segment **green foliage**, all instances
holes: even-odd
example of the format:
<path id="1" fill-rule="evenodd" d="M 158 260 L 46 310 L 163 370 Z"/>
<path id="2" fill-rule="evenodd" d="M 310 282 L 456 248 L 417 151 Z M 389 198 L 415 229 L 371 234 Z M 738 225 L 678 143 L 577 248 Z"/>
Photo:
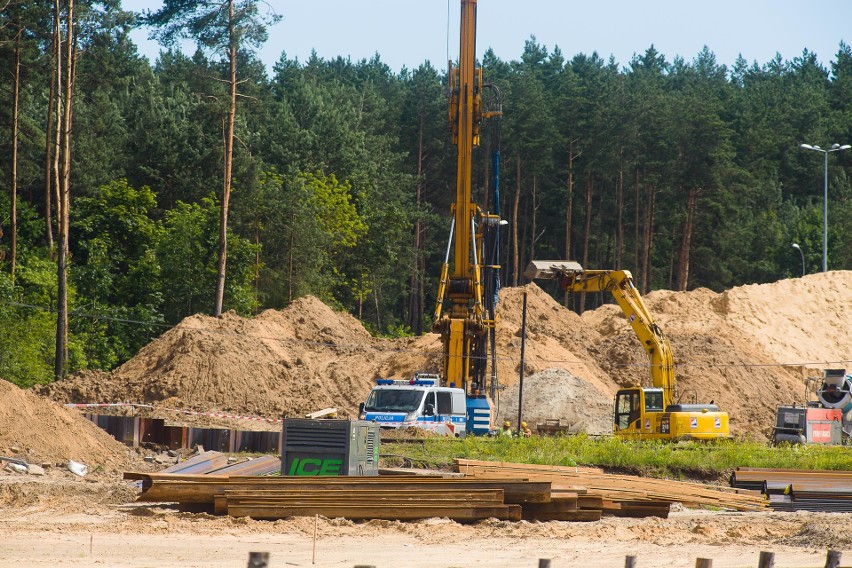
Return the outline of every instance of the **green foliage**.
<path id="1" fill-rule="evenodd" d="M 72 232 L 80 236 L 71 273 L 77 292 L 86 301 L 78 308 L 86 311 L 86 317 L 78 317 L 71 320 L 72 337 L 80 337 L 89 367 L 108 370 L 129 358 L 156 335 L 156 325 L 163 320 L 159 310 L 162 299 L 159 264 L 155 252 L 162 230 L 159 223 L 150 217 L 156 206 L 156 197 L 147 185 L 136 191 L 123 178 L 102 186 L 89 197 L 79 197 L 72 212 Z"/>
<path id="2" fill-rule="evenodd" d="M 221 185 L 228 48 L 236 41 L 239 81 L 226 284 L 226 307 L 247 315 L 310 294 L 359 316 L 376 335 L 398 336 L 427 329 L 455 197 L 456 153 L 446 129 L 446 77 L 429 63 L 394 74 L 378 55 L 366 61 L 312 56 L 301 62 L 282 54 L 270 78 L 253 53 L 277 18 L 253 0 L 235 1 L 235 36 L 228 36 L 228 1 L 170 0 L 142 17 L 169 47 L 153 65 L 138 55 L 130 37 L 131 17 L 113 1 L 80 5 L 80 52 L 74 111 L 70 261 L 72 366 L 112 367 L 129 358 L 167 323 L 211 307 L 216 275 L 218 204 L 207 197 Z M 809 51 L 794 59 L 721 66 L 707 48 L 690 60 L 668 61 L 651 46 L 623 66 L 594 54 L 567 54 L 529 38 L 515 61 L 502 61 L 490 50 L 483 56 L 484 80 L 500 89 L 504 119 L 487 121 L 473 159 L 473 201 L 516 222 L 501 233 L 503 285 L 533 257 L 576 258 L 591 268 L 628 268 L 643 288 L 675 286 L 679 268 L 688 268 L 687 286 L 717 289 L 799 275 L 802 262 L 791 242 L 801 245 L 808 273 L 821 269 L 823 170 L 818 154 L 801 150 L 799 144 L 852 143 L 852 48 L 842 43 L 828 69 Z M 17 307 L 4 321 L 2 345 L 21 352 L 11 373 L 25 383 L 48 380 L 53 341 L 56 272 L 47 244 L 48 217 L 55 225 L 55 202 L 47 214 L 45 158 L 50 81 L 51 7 L 15 2 L 0 16 L 0 76 L 13 77 L 14 35 L 24 29 L 18 173 L 18 281 L 4 293 L 38 309 Z M 852 150 L 829 156 L 829 268 L 852 270 Z M 12 88 L 0 90 L 0 270 L 9 273 Z M 500 149 L 502 157 L 500 203 L 494 203 L 491 152 Z M 691 235 L 685 234 L 690 191 L 697 194 Z M 180 38 L 194 40 L 200 51 L 184 55 L 175 46 Z M 484 91 L 489 110 L 498 110 L 495 92 Z M 516 229 L 518 260 L 509 254 Z"/>
<path id="3" fill-rule="evenodd" d="M 197 204 L 187 204 L 179 201 L 174 208 L 165 213 L 162 236 L 157 245 L 156 256 L 159 262 L 161 285 L 164 292 L 162 311 L 167 322 L 176 323 L 186 316 L 199 312 L 209 311 L 217 274 L 216 265 L 218 245 L 218 225 L 219 215 L 218 204 L 214 198 L 206 198 Z M 225 307 L 243 314 L 251 314 L 255 307 L 253 284 L 257 246 L 236 235 L 229 235 L 228 277 L 225 292 Z"/>
<path id="4" fill-rule="evenodd" d="M 846 470 L 852 469 L 852 457 L 846 448 L 814 445 L 773 447 L 757 442 L 736 440 L 713 442 L 691 442 L 631 441 L 609 436 L 597 438 L 582 435 L 522 438 L 502 437 L 467 437 L 461 440 L 435 437 L 429 437 L 422 446 L 385 444 L 382 452 L 438 467 L 449 467 L 456 458 L 563 466 L 596 466 L 615 471 L 629 472 L 660 477 L 694 477 L 709 478 L 720 477 L 740 467 Z"/>
<path id="5" fill-rule="evenodd" d="M 154 35 L 167 46 L 173 46 L 181 39 L 195 39 L 201 47 L 213 50 L 227 50 L 233 40 L 238 45 L 257 47 L 267 39 L 267 26 L 277 21 L 281 18 L 273 13 L 261 15 L 258 9 L 259 2 L 252 0 L 230 0 L 213 2 L 201 0 L 166 0 L 161 8 L 155 12 L 148 11 L 145 15 L 145 22 L 156 30 Z M 229 15 L 229 7 L 233 3 L 233 19 Z M 235 38 L 231 38 L 229 30 L 233 25 Z"/>
<path id="6" fill-rule="evenodd" d="M 50 382 L 53 376 L 52 355 L 52 344 L 55 340 L 55 322 L 49 313 L 40 311 L 32 312 L 16 305 L 19 292 L 14 289 L 8 273 L 0 273 L 0 328 L 3 332 L 0 336 L 0 377 L 23 387 Z"/>
<path id="7" fill-rule="evenodd" d="M 333 256 L 348 248 L 354 247 L 367 228 L 355 209 L 351 194 L 352 190 L 351 184 L 345 182 L 341 184 L 333 174 L 325 176 L 317 172 L 310 174 L 301 174 L 298 178 L 295 198 L 301 200 L 306 209 L 313 215 L 312 221 L 316 223 L 319 230 L 325 237 L 324 249 L 329 256 Z"/>
<path id="8" fill-rule="evenodd" d="M 51 311 L 56 307 L 56 264 L 36 256 L 28 256 L 18 269 L 16 283 L 13 287 L 7 273 L 0 274 L 0 328 L 3 332 L 0 336 L 0 376 L 22 387 L 48 383 L 53 379 L 53 368 L 56 332 L 56 314 Z M 88 366 L 84 351 L 84 339 L 69 340 L 68 349 L 69 353 L 68 364 L 70 369 L 77 370 Z M 69 290 L 69 305 L 73 305 L 76 295 L 72 286 Z"/>

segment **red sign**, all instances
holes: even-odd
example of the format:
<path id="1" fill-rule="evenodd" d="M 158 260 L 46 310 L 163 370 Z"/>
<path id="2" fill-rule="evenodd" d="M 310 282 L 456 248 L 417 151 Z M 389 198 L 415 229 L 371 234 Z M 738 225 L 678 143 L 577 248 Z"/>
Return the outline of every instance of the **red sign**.
<path id="1" fill-rule="evenodd" d="M 842 411 L 838 409 L 809 408 L 807 411 L 807 422 L 816 421 L 833 421 L 840 422 L 842 419 Z"/>
<path id="2" fill-rule="evenodd" d="M 811 443 L 831 443 L 832 439 L 832 427 L 831 423 L 811 423 Z"/>

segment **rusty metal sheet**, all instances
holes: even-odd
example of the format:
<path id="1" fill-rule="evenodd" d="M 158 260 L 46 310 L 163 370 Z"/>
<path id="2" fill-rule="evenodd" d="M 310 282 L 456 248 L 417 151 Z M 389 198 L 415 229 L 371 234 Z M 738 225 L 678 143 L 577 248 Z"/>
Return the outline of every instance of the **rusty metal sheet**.
<path id="1" fill-rule="evenodd" d="M 265 455 L 257 458 L 234 464 L 209 472 L 216 475 L 230 475 L 253 476 L 264 475 L 280 471 L 281 464 L 279 456 L 269 455 Z"/>

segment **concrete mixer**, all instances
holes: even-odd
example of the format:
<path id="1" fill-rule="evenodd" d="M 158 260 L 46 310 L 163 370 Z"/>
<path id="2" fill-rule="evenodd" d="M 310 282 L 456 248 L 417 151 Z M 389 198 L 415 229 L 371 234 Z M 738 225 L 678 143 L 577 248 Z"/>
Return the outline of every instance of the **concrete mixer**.
<path id="1" fill-rule="evenodd" d="M 825 369 L 823 375 L 823 381 L 816 394 L 821 406 L 828 409 L 839 409 L 842 414 L 842 429 L 847 437 L 852 436 L 852 375 L 847 374 L 846 369 Z"/>
<path id="2" fill-rule="evenodd" d="M 804 405 L 780 406 L 777 410 L 773 439 L 774 443 L 804 443 L 833 445 L 848 444 L 852 434 L 852 375 L 848 375 L 845 369 L 825 369 L 823 373 L 822 382 L 816 391 L 817 401 L 811 401 Z"/>

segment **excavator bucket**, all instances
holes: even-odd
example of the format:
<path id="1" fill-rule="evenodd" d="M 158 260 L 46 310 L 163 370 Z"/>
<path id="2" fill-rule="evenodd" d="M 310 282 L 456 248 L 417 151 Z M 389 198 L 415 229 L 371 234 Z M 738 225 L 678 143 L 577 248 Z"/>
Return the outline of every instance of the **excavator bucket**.
<path id="1" fill-rule="evenodd" d="M 572 261 L 550 260 L 534 260 L 529 263 L 524 273 L 527 280 L 540 279 L 552 279 L 561 275 L 565 275 L 573 273 L 583 273 L 583 268 L 579 263 Z"/>

